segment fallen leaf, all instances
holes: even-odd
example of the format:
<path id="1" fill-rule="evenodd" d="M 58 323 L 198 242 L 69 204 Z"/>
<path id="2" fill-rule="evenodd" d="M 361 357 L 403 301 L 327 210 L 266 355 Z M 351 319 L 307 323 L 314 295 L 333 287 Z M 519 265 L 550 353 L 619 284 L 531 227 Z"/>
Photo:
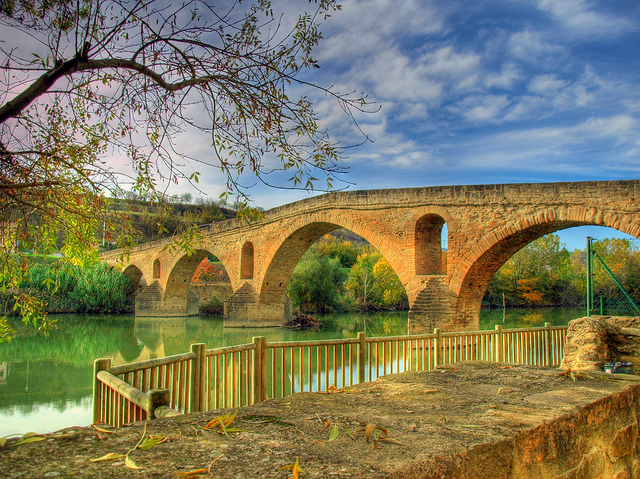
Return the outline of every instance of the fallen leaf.
<path id="1" fill-rule="evenodd" d="M 137 447 L 142 450 L 148 450 L 155 446 L 156 445 L 164 442 L 168 440 L 166 436 L 150 436 L 146 439 L 140 444 Z"/>
<path id="2" fill-rule="evenodd" d="M 367 425 L 364 430 L 365 434 L 365 438 L 367 442 L 370 442 L 372 434 L 376 428 L 375 424 L 370 424 L 372 423 L 368 424 Z"/>
<path id="3" fill-rule="evenodd" d="M 210 472 L 211 466 L 220 459 L 225 455 L 223 454 L 221 454 L 221 455 L 217 457 L 217 458 L 213 460 L 209 466 L 209 474 Z"/>
<path id="4" fill-rule="evenodd" d="M 127 454 L 125 458 L 125 466 L 131 469 L 136 469 L 138 470 L 143 468 L 138 466 L 137 466 L 135 462 L 130 458 L 128 454 Z"/>
<path id="5" fill-rule="evenodd" d="M 329 437 L 328 442 L 331 442 L 336 439 L 339 435 L 339 430 L 337 425 L 334 425 L 333 429 L 332 429 Z"/>
<path id="6" fill-rule="evenodd" d="M 94 424 L 93 426 L 95 430 L 99 431 L 99 432 L 111 434 L 115 433 L 115 430 L 109 430 L 99 427 Z"/>
<path id="7" fill-rule="evenodd" d="M 11 444 L 11 446 L 16 446 L 25 444 L 30 443 L 43 441 L 47 438 L 44 436 L 39 436 L 34 434 L 36 433 L 27 433 L 19 440 L 15 443 Z"/>
<path id="8" fill-rule="evenodd" d="M 92 459 L 91 458 L 91 462 L 97 462 L 113 460 L 121 458 L 126 456 L 125 454 L 113 453 L 109 453 L 105 455 L 98 458 Z"/>
<path id="9" fill-rule="evenodd" d="M 346 425 L 342 424 L 341 424 L 344 429 L 346 430 L 348 434 L 351 438 L 351 439 L 355 441 L 356 439 L 354 435 Z"/>
<path id="10" fill-rule="evenodd" d="M 288 479 L 299 479 L 299 473 L 304 473 L 304 472 L 299 466 L 299 460 L 297 457 L 296 460 L 295 464 L 283 466 L 280 470 L 287 469 L 291 469 L 292 471 L 292 476 Z"/>

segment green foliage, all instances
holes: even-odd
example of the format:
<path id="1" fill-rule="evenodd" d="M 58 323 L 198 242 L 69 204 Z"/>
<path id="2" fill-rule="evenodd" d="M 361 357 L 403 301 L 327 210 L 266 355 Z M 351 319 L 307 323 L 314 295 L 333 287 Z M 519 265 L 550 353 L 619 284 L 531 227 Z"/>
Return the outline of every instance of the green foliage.
<path id="1" fill-rule="evenodd" d="M 35 264 L 28 269 L 17 293 L 13 291 L 7 292 L 3 297 L 16 309 L 21 308 L 21 302 L 29 298 L 40 303 L 40 305 L 32 305 L 33 309 L 44 312 L 95 312 L 99 313 L 112 312 L 122 312 L 128 310 L 127 294 L 130 284 L 130 279 L 122 273 L 102 263 L 85 266 L 75 266 L 67 263 L 60 262 L 52 264 Z M 18 300 L 12 300 L 16 296 Z"/>
<path id="2" fill-rule="evenodd" d="M 90 267 L 79 269 L 76 273 L 76 287 L 68 293 L 70 298 L 80 304 L 84 312 L 94 313 L 115 312 L 123 310 L 126 300 L 126 292 L 130 285 L 130 279 L 125 275 L 115 270 L 104 263 L 99 263 Z"/>
<path id="3" fill-rule="evenodd" d="M 356 263 L 358 255 L 359 249 L 355 247 L 351 241 L 340 240 L 339 238 L 330 235 L 326 235 L 317 242 L 317 254 L 332 258 L 338 258 L 342 266 L 346 268 L 351 268 Z"/>
<path id="4" fill-rule="evenodd" d="M 592 242 L 592 248 L 603 261 L 622 286 L 638 305 L 640 302 L 640 242 L 628 239 L 606 239 Z M 637 313 L 624 294 L 605 270 L 595 256 L 593 262 L 593 289 L 596 309 L 600 302 L 599 298 L 602 298 L 605 314 L 620 314 L 637 315 Z"/>
<path id="5" fill-rule="evenodd" d="M 404 309 L 408 308 L 408 299 L 404 287 L 390 265 L 375 248 L 368 245 L 355 247 L 352 241 L 339 239 L 327 234 L 310 248 L 296 267 L 292 275 L 287 292 L 295 307 L 304 313 L 361 310 Z"/>
<path id="6" fill-rule="evenodd" d="M 346 275 L 338 258 L 331 258 L 318 254 L 315 248 L 305 255 L 294 270 L 288 286 L 287 292 L 295 307 L 299 308 L 303 313 L 319 312 L 323 313 L 342 310 L 344 305 L 344 284 Z"/>

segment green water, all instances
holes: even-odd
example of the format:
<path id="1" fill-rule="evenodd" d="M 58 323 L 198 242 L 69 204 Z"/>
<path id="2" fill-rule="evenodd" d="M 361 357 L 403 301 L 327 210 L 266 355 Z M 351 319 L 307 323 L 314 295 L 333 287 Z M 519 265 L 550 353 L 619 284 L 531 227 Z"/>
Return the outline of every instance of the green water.
<path id="1" fill-rule="evenodd" d="M 12 342 L 0 344 L 0 437 L 10 434 L 20 434 L 30 431 L 44 433 L 70 426 L 91 424 L 92 369 L 94 358 L 111 357 L 113 365 L 161 357 L 188 351 L 190 343 L 203 342 L 210 348 L 251 342 L 253 336 L 266 336 L 269 341 L 327 339 L 356 337 L 359 331 L 365 331 L 368 336 L 384 336 L 407 334 L 407 312 L 399 313 L 349 314 L 320 317 L 327 326 L 321 331 L 294 331 L 283 328 L 224 328 L 221 320 L 207 320 L 196 318 L 139 318 L 116 316 L 58 316 L 58 328 L 46 337 L 31 328 L 15 325 L 19 332 Z M 568 309 L 508 310 L 488 310 L 481 313 L 481 329 L 493 329 L 496 324 L 502 324 L 505 328 L 538 326 L 547 321 L 557 324 L 566 324 L 570 320 L 583 315 L 583 309 Z"/>

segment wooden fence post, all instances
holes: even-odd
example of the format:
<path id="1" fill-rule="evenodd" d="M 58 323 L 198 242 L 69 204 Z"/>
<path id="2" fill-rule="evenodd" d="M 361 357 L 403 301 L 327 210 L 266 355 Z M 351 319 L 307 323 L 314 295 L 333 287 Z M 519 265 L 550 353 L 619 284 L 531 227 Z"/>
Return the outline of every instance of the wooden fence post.
<path id="1" fill-rule="evenodd" d="M 366 357 L 365 354 L 366 340 L 365 342 L 366 336 L 365 332 L 358 332 L 358 359 L 357 363 L 358 373 L 358 383 L 365 383 L 365 373 L 366 365 L 365 361 Z"/>
<path id="2" fill-rule="evenodd" d="M 254 376 L 253 387 L 253 404 L 258 403 L 267 399 L 266 386 L 266 377 L 267 363 L 266 359 L 267 347 L 267 342 L 266 337 L 253 337 L 253 342 L 256 346 L 254 353 L 254 357 L 253 372 Z M 274 382 L 277 378 L 273 378 Z"/>
<path id="3" fill-rule="evenodd" d="M 93 408 L 92 423 L 100 422 L 101 413 L 104 406 L 104 402 L 101 393 L 101 383 L 97 378 L 98 371 L 109 371 L 111 364 L 111 358 L 101 358 L 94 360 L 93 379 Z"/>
<path id="4" fill-rule="evenodd" d="M 206 365 L 206 343 L 196 343 L 191 345 L 191 352 L 196 354 L 196 358 L 192 359 L 190 398 L 190 412 L 203 412 L 205 408 L 205 389 L 206 383 L 205 379 Z"/>
<path id="5" fill-rule="evenodd" d="M 435 342 L 435 355 L 434 353 L 435 361 L 434 368 L 441 364 L 442 364 L 442 332 L 440 328 L 434 328 Z"/>
<path id="6" fill-rule="evenodd" d="M 545 365 L 549 367 L 552 366 L 553 358 L 553 349 L 551 329 L 551 322 L 545 322 L 545 361 Z"/>
<path id="7" fill-rule="evenodd" d="M 495 325 L 496 335 L 496 349 L 494 357 L 496 362 L 503 362 L 504 358 L 504 350 L 503 343 L 504 341 L 502 329 L 502 325 Z"/>

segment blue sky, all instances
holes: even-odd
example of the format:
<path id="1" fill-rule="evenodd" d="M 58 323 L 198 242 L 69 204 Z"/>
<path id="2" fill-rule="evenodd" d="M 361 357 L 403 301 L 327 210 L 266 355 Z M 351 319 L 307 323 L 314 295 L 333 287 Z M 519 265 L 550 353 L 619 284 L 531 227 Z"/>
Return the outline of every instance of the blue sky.
<path id="1" fill-rule="evenodd" d="M 640 3 L 635 0 L 497 0 L 483 1 L 343 0 L 342 9 L 321 25 L 325 37 L 314 53 L 322 68 L 305 78 L 340 92 L 362 91 L 381 108 L 378 113 L 356 116 L 371 142 L 349 151 L 347 180 L 355 184 L 348 189 L 396 188 L 441 185 L 629 179 L 640 179 Z M 322 122 L 344 145 L 360 141 L 359 135 L 334 101 L 318 94 L 313 100 Z M 258 205 L 268 208 L 307 197 L 309 193 L 255 189 L 252 195 Z M 575 247 L 583 247 L 585 234 L 581 234 Z"/>

